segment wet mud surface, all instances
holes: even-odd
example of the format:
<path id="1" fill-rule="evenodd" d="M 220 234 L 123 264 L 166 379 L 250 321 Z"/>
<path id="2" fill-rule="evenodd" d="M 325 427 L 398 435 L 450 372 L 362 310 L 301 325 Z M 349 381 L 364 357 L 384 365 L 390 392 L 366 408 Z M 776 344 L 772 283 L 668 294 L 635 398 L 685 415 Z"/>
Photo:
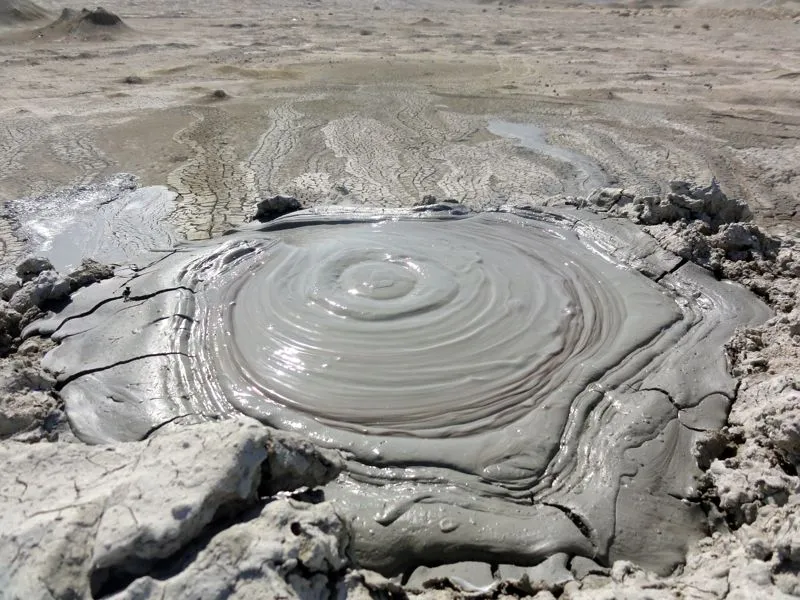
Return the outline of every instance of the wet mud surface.
<path id="1" fill-rule="evenodd" d="M 104 181 L 72 189 L 62 190 L 33 198 L 16 199 L 6 203 L 7 214 L 15 224 L 14 235 L 20 242 L 19 247 L 47 257 L 57 270 L 67 271 L 78 266 L 83 258 L 102 257 L 106 263 L 125 263 L 155 249 L 169 250 L 180 239 L 166 219 L 172 211 L 175 194 L 163 186 L 140 187 L 133 175 L 121 174 Z M 6 263 L 3 267 L 8 271 L 13 265 Z"/>
<path id="2" fill-rule="evenodd" d="M 207 242 L 179 245 L 175 251 L 140 262 L 136 270 L 85 289 L 58 315 L 31 326 L 60 343 L 42 362 L 54 374 L 73 430 L 85 442 L 137 441 L 168 422 L 189 423 L 242 413 L 346 455 L 348 468 L 325 492 L 356 529 L 353 550 L 361 565 L 393 575 L 433 562 L 446 547 L 449 561 L 476 560 L 491 563 L 535 564 L 557 551 L 605 562 L 636 557 L 647 546 L 647 567 L 667 573 L 683 559 L 687 543 L 704 535 L 705 516 L 696 503 L 698 470 L 689 468 L 695 443 L 705 431 L 722 427 L 735 387 L 720 348 L 738 326 L 758 326 L 771 311 L 750 292 L 732 283 L 719 282 L 698 267 L 646 246 L 637 249 L 635 225 L 569 209 L 472 213 L 457 204 L 379 212 L 329 209 L 296 213 Z M 649 278 L 629 266 L 636 261 Z"/>

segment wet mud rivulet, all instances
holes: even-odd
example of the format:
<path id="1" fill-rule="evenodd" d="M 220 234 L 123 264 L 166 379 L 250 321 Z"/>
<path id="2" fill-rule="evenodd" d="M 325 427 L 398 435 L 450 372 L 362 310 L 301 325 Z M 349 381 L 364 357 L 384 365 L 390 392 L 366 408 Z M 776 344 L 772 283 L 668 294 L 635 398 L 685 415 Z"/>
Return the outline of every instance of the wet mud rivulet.
<path id="1" fill-rule="evenodd" d="M 318 446 L 342 451 L 347 468 L 324 492 L 354 529 L 352 553 L 360 564 L 387 574 L 407 573 L 418 565 L 462 561 L 531 565 L 559 552 L 591 558 L 602 564 L 629 558 L 665 574 L 683 559 L 687 545 L 705 535 L 705 516 L 699 506 L 693 447 L 705 432 L 723 426 L 737 383 L 728 373 L 722 348 L 737 327 L 761 324 L 771 313 L 753 294 L 665 251 L 631 222 L 567 208 L 472 213 L 455 204 L 392 210 L 328 208 L 295 213 L 266 224 L 252 224 L 215 240 L 181 244 L 173 251 L 152 253 L 110 279 L 80 291 L 62 312 L 32 327 L 60 342 L 43 363 L 54 374 L 74 432 L 87 443 L 141 440 L 169 422 L 191 423 L 243 413 L 279 429 L 301 434 Z"/>

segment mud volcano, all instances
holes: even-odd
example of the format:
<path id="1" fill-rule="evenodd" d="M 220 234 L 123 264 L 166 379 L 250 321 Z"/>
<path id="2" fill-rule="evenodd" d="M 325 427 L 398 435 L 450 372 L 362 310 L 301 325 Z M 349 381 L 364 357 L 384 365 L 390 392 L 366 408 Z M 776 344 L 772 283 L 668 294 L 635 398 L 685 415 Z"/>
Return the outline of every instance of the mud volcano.
<path id="1" fill-rule="evenodd" d="M 428 207 L 423 212 L 300 212 L 208 242 L 187 244 L 141 261 L 137 268 L 81 292 L 58 316 L 37 326 L 62 342 L 46 359 L 46 366 L 56 373 L 74 431 L 87 442 L 143 439 L 163 426 L 242 413 L 345 453 L 348 471 L 324 491 L 355 529 L 353 554 L 362 565 L 391 574 L 443 562 L 472 561 L 532 565 L 557 552 L 588 557 L 605 564 L 624 557 L 663 572 L 682 560 L 686 545 L 704 534 L 704 513 L 698 508 L 693 449 L 702 432 L 723 425 L 736 382 L 728 376 L 722 347 L 737 326 L 763 322 L 769 310 L 743 288 L 721 281 L 665 252 L 628 222 L 567 210 L 544 212 L 520 210 L 474 214 L 453 205 Z"/>
<path id="2" fill-rule="evenodd" d="M 0 25 L 11 25 L 33 21 L 45 18 L 50 15 L 46 10 L 33 2 L 29 0 L 0 0 Z"/>
<path id="3" fill-rule="evenodd" d="M 92 10 L 84 8 L 79 11 L 64 7 L 60 17 L 47 26 L 36 31 L 42 36 L 51 37 L 66 36 L 84 39 L 110 39 L 115 35 L 131 31 L 119 16 L 106 10 L 101 7 Z"/>

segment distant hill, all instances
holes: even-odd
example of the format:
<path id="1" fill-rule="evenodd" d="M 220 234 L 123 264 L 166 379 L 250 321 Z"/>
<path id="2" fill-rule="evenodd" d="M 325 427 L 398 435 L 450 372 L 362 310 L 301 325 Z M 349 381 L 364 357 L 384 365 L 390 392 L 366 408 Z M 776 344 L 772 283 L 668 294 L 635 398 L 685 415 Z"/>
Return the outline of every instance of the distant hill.
<path id="1" fill-rule="evenodd" d="M 82 9 L 81 11 L 65 8 L 57 19 L 48 25 L 35 31 L 38 38 L 58 39 L 67 37 L 87 40 L 94 39 L 112 39 L 118 35 L 129 33 L 131 30 L 118 15 L 107 11 L 101 7 L 92 10 Z"/>
<path id="2" fill-rule="evenodd" d="M 49 12 L 30 0 L 0 0 L 0 25 L 11 25 L 43 19 L 50 16 Z"/>

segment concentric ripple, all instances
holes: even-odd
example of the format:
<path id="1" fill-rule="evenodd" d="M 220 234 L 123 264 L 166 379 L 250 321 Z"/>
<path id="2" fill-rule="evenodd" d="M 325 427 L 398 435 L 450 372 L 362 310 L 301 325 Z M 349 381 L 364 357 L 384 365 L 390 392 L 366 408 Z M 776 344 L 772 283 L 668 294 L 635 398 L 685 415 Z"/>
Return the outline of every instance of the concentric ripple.
<path id="1" fill-rule="evenodd" d="M 333 426 L 350 429 L 437 436 L 442 428 L 464 435 L 504 424 L 537 406 L 555 390 L 563 387 L 602 346 L 613 346 L 620 330 L 625 302 L 613 286 L 594 286 L 597 276 L 576 261 L 562 237 L 546 230 L 522 243 L 509 239 L 505 227 L 482 227 L 478 220 L 468 220 L 443 228 L 432 223 L 408 221 L 346 226 L 334 239 L 326 226 L 269 247 L 237 282 L 221 291 L 216 322 L 233 336 L 223 351 L 227 376 L 232 370 L 239 378 L 228 395 L 235 400 L 255 388 L 257 395 Z M 677 313 L 661 310 L 663 314 L 645 334 L 650 335 Z M 656 313 L 661 297 L 649 299 Z M 607 275 L 621 275 L 606 267 Z"/>
<path id="2" fill-rule="evenodd" d="M 502 212 L 467 215 L 455 208 L 449 212 L 380 214 L 361 212 L 301 213 L 156 257 L 132 273 L 90 288 L 48 325 L 62 344 L 47 356 L 49 367 L 59 375 L 71 423 L 87 441 L 138 439 L 172 419 L 200 419 L 240 412 L 344 453 L 348 471 L 324 491 L 355 529 L 353 553 L 365 566 L 391 573 L 447 559 L 534 564 L 556 551 L 588 556 L 605 563 L 629 557 L 664 571 L 681 560 L 686 543 L 702 534 L 702 513 L 689 501 L 697 473 L 691 452 L 704 426 L 722 426 L 734 383 L 727 373 L 721 347 L 736 326 L 758 322 L 769 313 L 744 289 L 724 284 L 664 253 L 632 225 L 571 213 Z"/>
<path id="3" fill-rule="evenodd" d="M 203 293 L 215 295 L 202 321 L 211 326 L 205 338 L 227 339 L 222 346 L 190 345 L 189 350 L 215 369 L 226 399 L 242 411 L 280 426 L 306 429 L 313 435 L 319 424 L 360 433 L 452 439 L 499 428 L 538 410 L 554 419 L 553 427 L 560 429 L 571 399 L 606 370 L 681 316 L 677 309 L 654 285 L 630 286 L 630 280 L 642 278 L 584 250 L 571 234 L 533 222 L 521 227 L 518 219 L 488 215 L 453 221 L 444 228 L 440 222 L 401 220 L 345 225 L 323 225 L 280 233 L 280 241 L 261 247 L 225 276 L 204 285 Z M 634 303 L 648 314 L 646 319 L 629 314 Z"/>

